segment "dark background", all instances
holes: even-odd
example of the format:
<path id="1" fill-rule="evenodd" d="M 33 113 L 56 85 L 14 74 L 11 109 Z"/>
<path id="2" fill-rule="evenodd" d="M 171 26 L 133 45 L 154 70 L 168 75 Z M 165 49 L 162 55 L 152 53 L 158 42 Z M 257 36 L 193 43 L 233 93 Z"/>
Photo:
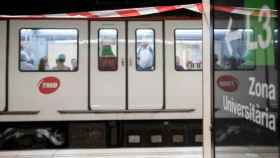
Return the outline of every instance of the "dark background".
<path id="1" fill-rule="evenodd" d="M 11 0 L 9 1 L 5 1 L 1 3 L 0 8 L 0 14 L 20 15 L 21 14 L 38 14 L 61 13 L 65 13 L 83 11 L 103 10 L 114 9 L 126 8 L 139 7 L 156 6 L 163 5 L 170 5 L 185 4 L 200 3 L 202 0 Z M 180 13 L 182 11 L 177 11 Z"/>

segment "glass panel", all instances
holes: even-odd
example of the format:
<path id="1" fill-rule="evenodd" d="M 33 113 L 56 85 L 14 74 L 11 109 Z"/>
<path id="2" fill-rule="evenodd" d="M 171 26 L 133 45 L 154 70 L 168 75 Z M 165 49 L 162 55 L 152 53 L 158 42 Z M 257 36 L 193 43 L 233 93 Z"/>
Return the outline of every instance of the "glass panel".
<path id="1" fill-rule="evenodd" d="M 254 39 L 253 30 L 251 29 L 241 29 L 233 30 L 219 29 L 215 29 L 215 40 L 214 38 L 215 50 L 214 59 L 215 65 L 215 69 L 219 69 L 238 70 L 243 70 L 254 69 L 255 67 L 255 63 L 256 59 L 255 55 L 255 51 L 247 49 L 248 47 L 246 40 L 247 41 L 248 40 L 248 36 L 250 36 L 249 39 Z M 226 35 L 227 35 L 231 32 L 228 31 L 235 32 L 238 36 L 239 34 L 240 38 L 232 40 L 229 41 Z"/>
<path id="2" fill-rule="evenodd" d="M 155 70 L 155 34 L 154 30 L 150 29 L 139 29 L 137 30 L 136 31 L 136 70 L 139 71 L 151 71 Z"/>
<path id="3" fill-rule="evenodd" d="M 74 29 L 20 29 L 20 62 L 19 67 L 20 71 L 42 71 L 40 72 L 49 71 L 78 71 L 78 30 Z"/>
<path id="4" fill-rule="evenodd" d="M 116 71 L 118 68 L 118 48 L 117 44 L 118 40 L 118 31 L 115 29 L 100 29 L 98 33 L 99 35 L 98 41 L 99 53 L 98 67 L 100 71 Z"/>
<path id="5" fill-rule="evenodd" d="M 202 70 L 202 30 L 183 30 L 179 29 L 181 30 L 175 30 L 175 69 L 176 71 L 197 70 Z"/>
<path id="6" fill-rule="evenodd" d="M 245 0 L 241 1 L 213 0 L 213 6 L 228 6 L 231 8 L 237 7 L 241 10 L 246 10 L 246 12 L 239 12 L 239 14 L 230 13 L 225 9 L 215 10 L 213 14 L 214 33 L 213 50 L 213 56 L 214 62 L 213 66 L 214 72 L 214 98 L 215 142 L 215 154 L 217 158 L 232 157 L 252 157 L 279 158 L 279 120 L 279 70 L 277 70 L 277 60 L 279 52 L 279 46 L 277 46 L 277 31 L 274 30 L 278 27 L 277 18 L 270 16 L 277 9 L 275 4 L 276 0 L 261 0 L 257 1 Z M 250 11 L 253 14 L 249 15 Z"/>

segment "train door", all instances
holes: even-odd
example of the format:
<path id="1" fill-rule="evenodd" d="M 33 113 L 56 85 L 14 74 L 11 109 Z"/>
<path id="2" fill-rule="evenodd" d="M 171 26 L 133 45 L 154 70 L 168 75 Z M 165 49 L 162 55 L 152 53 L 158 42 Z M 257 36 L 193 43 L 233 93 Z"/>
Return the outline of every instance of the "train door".
<path id="1" fill-rule="evenodd" d="M 198 20 L 178 21 L 170 20 L 165 22 L 166 48 L 165 68 L 166 76 L 166 109 L 191 109 L 195 111 L 187 116 L 193 118 L 202 118 L 202 22 Z"/>
<path id="2" fill-rule="evenodd" d="M 47 116 L 59 110 L 88 110 L 88 80 L 87 71 L 88 51 L 87 40 L 88 34 L 87 21 L 77 20 L 13 20 L 10 22 L 9 61 L 9 110 L 14 111 L 40 111 L 41 115 Z"/>
<path id="3" fill-rule="evenodd" d="M 128 24 L 128 103 L 129 109 L 162 109 L 163 105 L 163 59 L 162 26 L 162 22 L 158 21 L 129 21 Z"/>
<path id="4" fill-rule="evenodd" d="M 6 21 L 0 21 L 0 111 L 3 111 L 5 107 L 5 101 L 6 93 L 5 95 L 6 89 L 5 89 L 6 71 L 6 38 L 7 30 L 6 25 L 7 27 Z"/>
<path id="5" fill-rule="evenodd" d="M 91 84 L 91 106 L 92 110 L 125 110 L 126 83 L 125 76 L 126 67 L 125 53 L 126 55 L 125 42 L 125 22 L 109 21 L 92 21 L 91 24 L 91 40 L 93 41 L 91 44 Z"/>

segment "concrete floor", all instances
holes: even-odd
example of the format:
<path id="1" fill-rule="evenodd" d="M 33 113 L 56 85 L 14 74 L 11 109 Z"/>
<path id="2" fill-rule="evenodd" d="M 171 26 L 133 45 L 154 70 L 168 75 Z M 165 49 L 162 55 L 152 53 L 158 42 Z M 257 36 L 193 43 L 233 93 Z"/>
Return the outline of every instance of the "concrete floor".
<path id="1" fill-rule="evenodd" d="M 202 158 L 202 147 L 184 147 L 182 148 L 145 148 L 113 149 L 94 149 L 72 150 L 44 150 L 22 151 L 4 151 L 0 152 L 0 158 Z M 217 148 L 216 153 L 216 158 L 279 158 L 278 149 L 274 148 L 262 147 L 258 148 L 230 147 L 220 147 L 222 148 Z"/>

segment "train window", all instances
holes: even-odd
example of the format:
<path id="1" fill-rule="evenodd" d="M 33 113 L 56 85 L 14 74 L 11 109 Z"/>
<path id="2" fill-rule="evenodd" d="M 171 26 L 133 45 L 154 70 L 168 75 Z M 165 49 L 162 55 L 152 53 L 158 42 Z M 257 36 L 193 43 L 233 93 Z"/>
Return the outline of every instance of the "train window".
<path id="1" fill-rule="evenodd" d="M 136 32 L 136 70 L 139 71 L 154 71 L 155 69 L 155 31 L 152 29 L 137 29 Z"/>
<path id="2" fill-rule="evenodd" d="M 179 71 L 202 70 L 202 30 L 178 29 L 176 29 L 175 32 L 175 71 Z"/>
<path id="3" fill-rule="evenodd" d="M 78 29 L 41 29 L 25 28 L 20 30 L 20 43 L 19 70 L 23 72 L 33 72 L 41 71 L 39 72 L 62 71 L 78 71 Z"/>
<path id="4" fill-rule="evenodd" d="M 255 67 L 256 60 L 255 51 L 251 50 L 247 48 L 247 40 L 250 35 L 250 39 L 254 38 L 253 30 L 251 29 L 244 29 L 230 30 L 230 31 L 236 33 L 234 34 L 238 35 L 238 39 L 236 39 L 229 41 L 227 40 L 230 34 L 229 35 L 229 30 L 223 29 L 216 29 L 214 30 L 215 34 L 215 39 L 214 45 L 215 43 L 215 52 L 214 57 L 215 69 L 218 70 L 247 70 L 254 69 Z"/>
<path id="5" fill-rule="evenodd" d="M 118 31 L 115 29 L 100 29 L 98 32 L 98 56 L 99 54 L 98 61 L 98 67 L 100 71 L 116 71 L 118 68 L 118 43 L 117 45 L 118 39 Z"/>

